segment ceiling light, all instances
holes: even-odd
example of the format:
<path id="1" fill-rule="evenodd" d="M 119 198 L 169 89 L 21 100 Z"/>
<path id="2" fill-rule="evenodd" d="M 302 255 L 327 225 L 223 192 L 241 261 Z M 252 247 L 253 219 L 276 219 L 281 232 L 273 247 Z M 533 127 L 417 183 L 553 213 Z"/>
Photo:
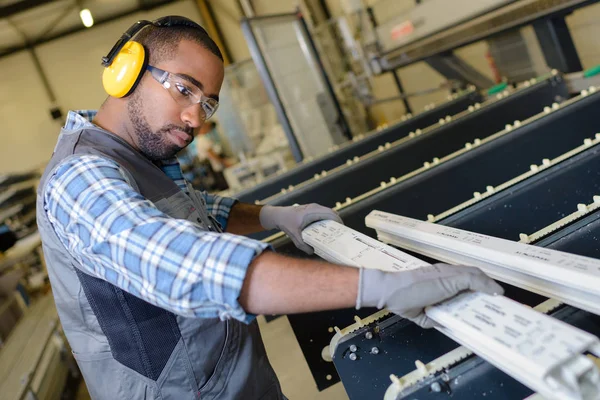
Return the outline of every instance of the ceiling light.
<path id="1" fill-rule="evenodd" d="M 87 9 L 82 9 L 80 12 L 80 17 L 84 26 L 88 28 L 90 28 L 94 23 L 93 17 L 89 9 L 85 8 Z"/>

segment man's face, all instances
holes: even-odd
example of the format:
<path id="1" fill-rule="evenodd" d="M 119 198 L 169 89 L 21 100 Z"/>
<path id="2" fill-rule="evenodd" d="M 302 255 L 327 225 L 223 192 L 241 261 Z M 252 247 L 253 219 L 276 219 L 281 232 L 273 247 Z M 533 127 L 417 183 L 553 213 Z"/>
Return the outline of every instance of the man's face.
<path id="1" fill-rule="evenodd" d="M 191 142 L 194 134 L 204 124 L 204 114 L 200 104 L 194 104 L 186 107 L 177 102 L 165 88 L 147 72 L 128 101 L 127 108 L 133 132 L 133 138 L 139 150 L 150 159 L 155 160 L 171 158 Z M 211 52 L 200 45 L 183 39 L 178 46 L 177 53 L 174 58 L 157 63 L 155 67 L 186 78 L 186 84 L 192 85 L 197 84 L 206 97 L 212 97 L 217 99 L 223 81 L 224 71 L 223 62 Z"/>

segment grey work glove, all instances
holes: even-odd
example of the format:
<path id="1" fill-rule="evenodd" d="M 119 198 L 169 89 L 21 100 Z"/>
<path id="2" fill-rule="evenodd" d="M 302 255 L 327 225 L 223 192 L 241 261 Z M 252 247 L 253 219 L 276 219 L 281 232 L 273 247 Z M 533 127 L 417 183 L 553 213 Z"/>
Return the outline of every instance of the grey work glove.
<path id="1" fill-rule="evenodd" d="M 469 290 L 483 292 L 489 294 L 504 294 L 503 288 L 479 269 L 474 267 L 447 265 L 449 264 L 435 264 L 411 270 L 398 272 L 388 272 L 372 269 L 361 269 L 356 307 L 367 306 L 388 309 L 394 313 L 410 320 L 424 328 L 431 328 L 435 326 L 435 322 L 427 317 L 424 311 L 425 307 L 436 304 L 452 297 L 463 291 Z"/>
<path id="2" fill-rule="evenodd" d="M 314 253 L 313 248 L 305 243 L 302 238 L 302 230 L 312 223 L 322 220 L 333 220 L 339 223 L 343 223 L 337 212 L 329 208 L 315 204 L 308 204 L 299 206 L 279 207 L 266 205 L 261 210 L 259 216 L 261 225 L 267 230 L 278 229 L 286 233 L 291 239 L 296 247 L 310 255 Z"/>

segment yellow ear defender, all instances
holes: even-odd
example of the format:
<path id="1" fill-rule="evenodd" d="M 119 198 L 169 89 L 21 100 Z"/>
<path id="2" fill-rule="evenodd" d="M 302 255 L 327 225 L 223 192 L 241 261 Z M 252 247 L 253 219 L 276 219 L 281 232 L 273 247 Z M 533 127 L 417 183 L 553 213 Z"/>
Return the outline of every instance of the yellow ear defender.
<path id="1" fill-rule="evenodd" d="M 133 37 L 147 25 L 153 25 L 159 27 L 184 26 L 192 27 L 205 32 L 201 26 L 190 20 L 184 17 L 176 16 L 167 16 L 154 21 L 141 20 L 132 25 L 121 37 L 106 56 L 102 58 L 102 65 L 105 67 L 102 78 L 103 86 L 106 92 L 111 96 L 121 98 L 126 96 L 132 93 L 146 70 L 148 59 L 148 53 L 142 44 L 133 40 Z"/>
<path id="2" fill-rule="evenodd" d="M 113 62 L 109 66 L 104 69 L 102 80 L 105 91 L 111 96 L 119 98 L 123 97 L 131 93 L 141 77 L 146 65 L 146 52 L 144 48 L 140 43 L 133 41 L 128 41 L 115 57 Z"/>

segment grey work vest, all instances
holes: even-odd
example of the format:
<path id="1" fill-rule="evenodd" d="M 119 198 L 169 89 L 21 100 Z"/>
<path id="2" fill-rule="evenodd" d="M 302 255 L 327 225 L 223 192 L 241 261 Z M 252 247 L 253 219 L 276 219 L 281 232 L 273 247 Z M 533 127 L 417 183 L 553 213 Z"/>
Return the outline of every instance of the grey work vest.
<path id="1" fill-rule="evenodd" d="M 185 318 L 150 304 L 101 279 L 86 274 L 79 264 L 64 247 L 55 233 L 44 210 L 44 193 L 47 180 L 64 160 L 84 154 L 101 156 L 113 160 L 125 170 L 130 184 L 143 196 L 153 202 L 160 210 L 174 218 L 185 219 L 196 223 L 201 230 L 219 230 L 218 223 L 207 213 L 204 198 L 191 189 L 189 197 L 163 171 L 117 136 L 96 128 L 87 128 L 80 130 L 62 131 L 53 155 L 43 175 L 38 189 L 37 220 L 51 284 L 61 323 L 93 399 L 284 399 L 278 381 L 268 361 L 256 322 L 247 325 L 232 319 L 222 321 L 218 318 L 202 319 Z"/>

